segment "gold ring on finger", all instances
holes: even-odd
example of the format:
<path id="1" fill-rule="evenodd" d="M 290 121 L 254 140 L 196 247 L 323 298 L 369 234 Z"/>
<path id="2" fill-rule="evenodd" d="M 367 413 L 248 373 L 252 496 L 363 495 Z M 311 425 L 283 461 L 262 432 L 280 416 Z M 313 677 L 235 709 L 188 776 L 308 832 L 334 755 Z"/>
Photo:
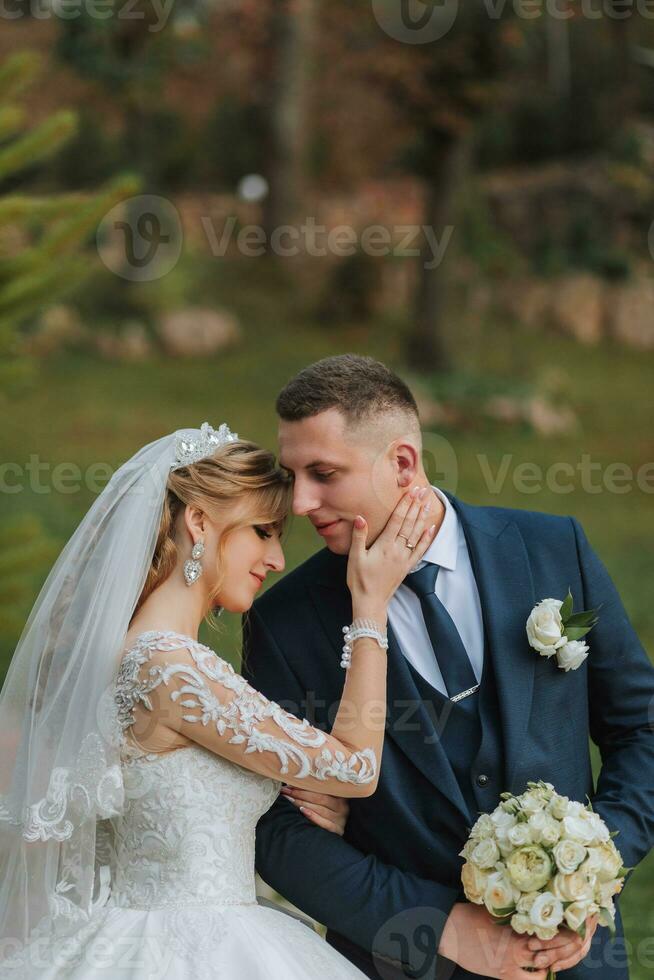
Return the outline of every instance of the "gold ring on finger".
<path id="1" fill-rule="evenodd" d="M 407 538 L 407 540 L 406 547 L 413 551 L 414 550 L 416 546 L 410 543 Z"/>
<path id="2" fill-rule="evenodd" d="M 409 541 L 408 537 L 400 533 L 399 532 L 397 536 L 403 538 L 408 542 Z"/>

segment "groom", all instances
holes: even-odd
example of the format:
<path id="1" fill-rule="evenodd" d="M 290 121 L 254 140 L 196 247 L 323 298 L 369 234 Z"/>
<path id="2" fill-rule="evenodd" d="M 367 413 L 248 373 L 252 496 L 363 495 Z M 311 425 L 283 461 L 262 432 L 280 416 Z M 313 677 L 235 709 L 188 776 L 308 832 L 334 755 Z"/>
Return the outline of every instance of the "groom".
<path id="1" fill-rule="evenodd" d="M 389 606 L 387 730 L 378 789 L 372 797 L 354 800 L 343 838 L 313 825 L 283 796 L 260 821 L 257 830 L 257 868 L 265 882 L 328 928 L 327 940 L 373 980 L 414 976 L 430 978 L 530 977 L 523 967 L 560 969 L 562 980 L 627 980 L 628 966 L 618 909 L 616 942 L 590 919 L 586 942 L 567 930 L 547 943 L 531 938 L 529 962 L 518 962 L 516 934 L 494 925 L 484 907 L 466 903 L 460 882 L 461 850 L 478 813 L 496 808 L 502 791 L 524 792 L 528 780 L 546 780 L 571 799 L 584 802 L 587 795 L 616 838 L 625 866 L 633 867 L 649 852 L 654 834 L 654 670 L 632 627 L 610 578 L 576 519 L 516 509 L 472 506 L 434 486 L 436 537 L 421 564 L 398 589 Z M 329 731 L 345 681 L 340 664 L 343 626 L 351 623 L 351 605 L 345 577 L 352 522 L 359 512 L 367 518 L 371 541 L 379 534 L 399 497 L 412 485 L 429 486 L 421 461 L 421 440 L 416 402 L 404 382 L 377 361 L 349 354 L 320 360 L 292 379 L 278 396 L 280 461 L 294 476 L 294 514 L 308 516 L 326 546 L 259 598 L 246 618 L 244 672 L 253 685 L 288 709 Z M 590 654 L 577 670 L 565 671 L 530 648 L 524 626 L 531 610 L 544 597 L 564 598 L 570 587 L 576 610 L 600 607 L 599 621 L 588 637 Z M 588 735 L 600 749 L 602 766 L 596 788 L 591 775 Z M 436 601 L 449 612 L 449 632 L 434 624 L 433 606 Z"/>

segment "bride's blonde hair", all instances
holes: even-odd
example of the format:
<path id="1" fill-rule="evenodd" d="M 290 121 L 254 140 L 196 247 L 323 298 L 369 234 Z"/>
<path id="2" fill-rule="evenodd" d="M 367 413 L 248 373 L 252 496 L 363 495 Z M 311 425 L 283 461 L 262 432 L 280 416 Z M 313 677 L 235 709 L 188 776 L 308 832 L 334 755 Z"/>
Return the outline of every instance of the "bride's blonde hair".
<path id="1" fill-rule="evenodd" d="M 282 535 L 290 511 L 293 490 L 291 475 L 278 465 L 273 453 L 249 441 L 238 440 L 221 446 L 210 456 L 184 467 L 171 471 L 168 477 L 165 500 L 152 562 L 134 613 L 138 611 L 149 595 L 171 575 L 179 559 L 175 535 L 178 518 L 187 504 L 199 508 L 212 520 L 225 525 L 219 544 L 219 568 L 222 561 L 225 546 L 230 533 L 240 528 L 255 524 L 270 525 Z M 214 601 L 224 583 L 221 573 L 210 598 Z M 216 625 L 210 614 L 207 621 Z"/>

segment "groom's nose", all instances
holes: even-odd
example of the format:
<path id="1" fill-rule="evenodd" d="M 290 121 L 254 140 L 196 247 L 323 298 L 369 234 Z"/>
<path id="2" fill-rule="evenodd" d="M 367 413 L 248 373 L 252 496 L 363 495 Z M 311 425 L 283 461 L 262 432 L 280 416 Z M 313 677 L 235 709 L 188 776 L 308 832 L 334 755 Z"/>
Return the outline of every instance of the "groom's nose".
<path id="1" fill-rule="evenodd" d="M 305 516 L 319 507 L 321 502 L 318 494 L 314 488 L 308 482 L 300 481 L 296 478 L 294 485 L 292 512 L 297 516 Z"/>

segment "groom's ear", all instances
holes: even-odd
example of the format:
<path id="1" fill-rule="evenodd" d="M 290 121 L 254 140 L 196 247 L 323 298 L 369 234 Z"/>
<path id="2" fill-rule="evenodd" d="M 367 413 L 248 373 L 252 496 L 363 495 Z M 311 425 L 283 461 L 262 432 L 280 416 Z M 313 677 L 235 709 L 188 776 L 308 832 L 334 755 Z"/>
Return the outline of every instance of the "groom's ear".
<path id="1" fill-rule="evenodd" d="M 401 440 L 396 440 L 390 447 L 392 454 L 392 461 L 396 474 L 398 486 L 406 489 L 414 483 L 419 471 L 421 463 L 420 455 L 416 447 L 412 442 Z"/>

